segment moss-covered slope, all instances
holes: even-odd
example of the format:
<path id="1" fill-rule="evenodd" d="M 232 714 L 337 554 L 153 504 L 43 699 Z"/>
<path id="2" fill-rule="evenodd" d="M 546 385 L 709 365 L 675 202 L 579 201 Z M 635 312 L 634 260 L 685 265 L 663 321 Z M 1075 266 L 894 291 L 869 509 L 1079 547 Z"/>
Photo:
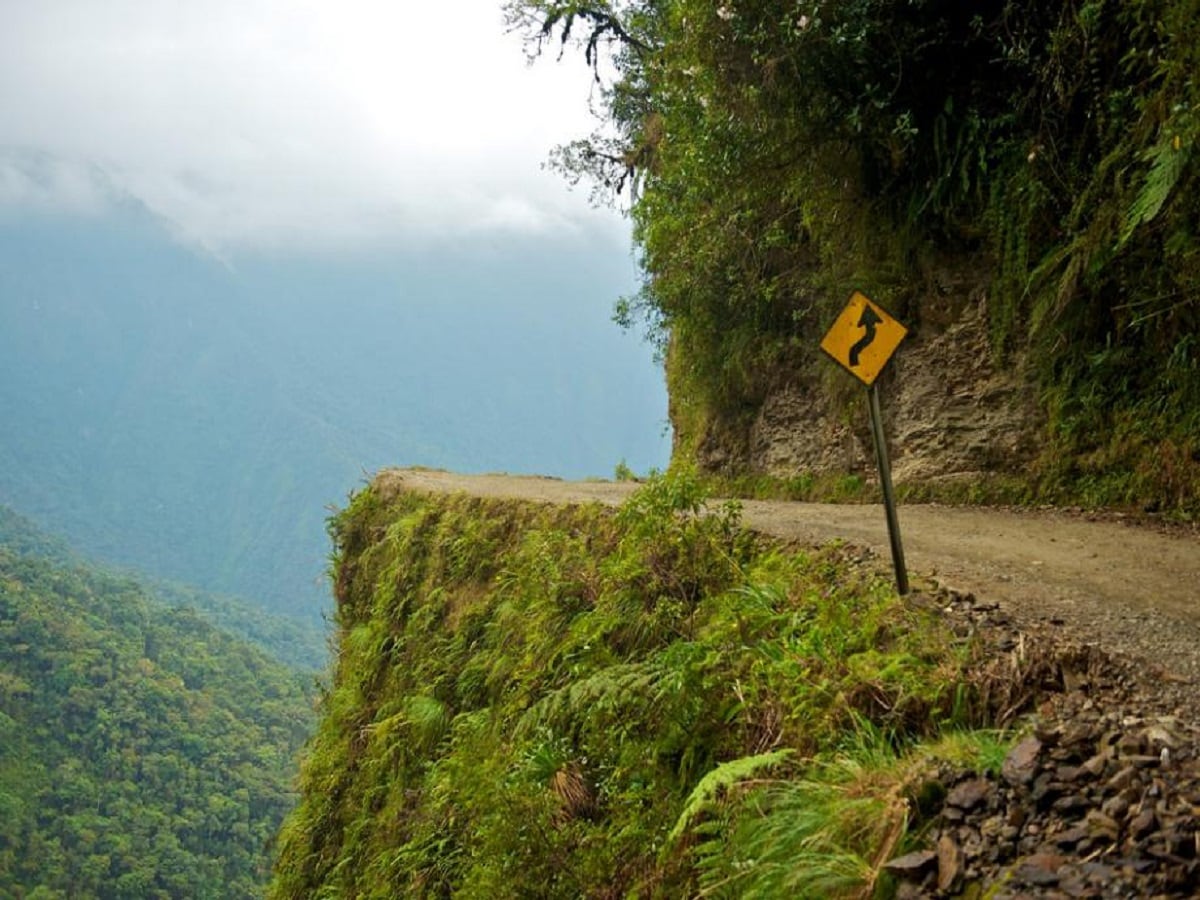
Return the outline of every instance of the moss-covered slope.
<path id="1" fill-rule="evenodd" d="M 734 895 L 779 896 L 874 884 L 883 860 L 902 843 L 914 745 L 974 716 L 968 647 L 955 643 L 935 618 L 899 601 L 887 584 L 853 566 L 836 548 L 814 554 L 780 547 L 739 528 L 737 508 L 704 509 L 693 479 L 677 476 L 648 484 L 618 511 L 396 491 L 377 481 L 335 519 L 338 646 L 335 676 L 301 775 L 302 801 L 283 828 L 272 894 L 276 898 L 434 896 L 494 897 L 683 896 L 728 881 Z"/>

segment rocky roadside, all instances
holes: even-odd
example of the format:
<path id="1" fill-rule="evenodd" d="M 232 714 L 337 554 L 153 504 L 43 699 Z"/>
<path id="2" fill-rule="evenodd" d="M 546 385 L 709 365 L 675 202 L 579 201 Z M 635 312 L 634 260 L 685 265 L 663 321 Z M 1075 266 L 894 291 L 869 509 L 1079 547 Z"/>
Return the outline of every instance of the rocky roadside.
<path id="1" fill-rule="evenodd" d="M 1194 897 L 1200 895 L 1200 733 L 1193 686 L 1152 673 L 1143 663 L 1107 654 L 1094 645 L 1075 644 L 1048 630 L 1017 627 L 995 604 L 978 603 L 973 596 L 940 589 L 917 599 L 938 605 L 961 635 L 981 638 L 988 650 L 978 678 L 987 703 L 1004 723 L 1029 729 L 1007 756 L 1000 774 L 988 777 L 944 767 L 919 793 L 926 800 L 913 812 L 924 828 L 925 848 L 890 861 L 885 867 L 900 880 L 899 897 L 1078 898 Z"/>

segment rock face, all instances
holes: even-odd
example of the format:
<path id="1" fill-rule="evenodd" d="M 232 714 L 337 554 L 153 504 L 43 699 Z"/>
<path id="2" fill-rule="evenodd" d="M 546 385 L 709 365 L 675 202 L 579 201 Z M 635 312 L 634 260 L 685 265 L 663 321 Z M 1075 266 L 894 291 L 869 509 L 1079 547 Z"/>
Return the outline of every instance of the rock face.
<path id="1" fill-rule="evenodd" d="M 962 478 L 986 472 L 1019 473 L 1040 448 L 1044 420 L 1023 359 L 1019 354 L 999 365 L 993 356 L 988 329 L 986 292 L 969 273 L 954 276 L 945 272 L 907 318 L 910 332 L 879 381 L 893 474 L 897 482 Z M 810 372 L 778 378 L 747 425 L 717 425 L 698 442 L 697 461 L 706 470 L 722 472 L 752 471 L 787 478 L 804 472 L 873 473 L 874 457 L 863 393 L 850 374 L 820 370 L 835 365 L 823 358 Z"/>
<path id="2" fill-rule="evenodd" d="M 986 302 L 982 299 L 963 308 L 957 319 L 944 330 L 925 329 L 894 357 L 890 383 L 883 394 L 893 473 L 897 481 L 926 480 L 985 472 L 1016 472 L 1038 452 L 1043 421 L 1022 358 L 1001 367 L 994 360 L 987 331 Z"/>
<path id="3" fill-rule="evenodd" d="M 747 469 L 783 477 L 804 472 L 865 472 L 873 460 L 870 433 L 865 420 L 860 427 L 853 427 L 834 410 L 829 398 L 810 382 L 792 382 L 768 394 L 749 431 Z"/>

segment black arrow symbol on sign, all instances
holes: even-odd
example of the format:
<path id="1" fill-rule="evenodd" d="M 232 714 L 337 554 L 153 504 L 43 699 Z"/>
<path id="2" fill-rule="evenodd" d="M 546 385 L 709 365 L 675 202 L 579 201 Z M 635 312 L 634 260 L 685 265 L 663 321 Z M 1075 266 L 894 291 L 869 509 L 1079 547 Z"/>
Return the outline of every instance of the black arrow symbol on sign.
<path id="1" fill-rule="evenodd" d="M 850 348 L 848 358 L 851 367 L 858 367 L 860 354 L 873 342 L 876 336 L 876 326 L 884 321 L 877 313 L 872 306 L 868 304 L 864 307 L 857 326 L 865 329 L 865 334 Z"/>

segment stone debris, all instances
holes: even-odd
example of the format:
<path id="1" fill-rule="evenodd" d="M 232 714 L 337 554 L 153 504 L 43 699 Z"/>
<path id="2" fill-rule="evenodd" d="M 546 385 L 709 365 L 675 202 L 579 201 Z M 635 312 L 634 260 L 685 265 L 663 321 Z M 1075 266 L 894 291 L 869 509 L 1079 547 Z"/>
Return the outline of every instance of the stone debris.
<path id="1" fill-rule="evenodd" d="M 932 782 L 919 786 L 921 796 L 943 796 L 940 806 L 912 825 L 922 833 L 924 849 L 886 866 L 899 882 L 899 897 L 1078 898 L 1200 897 L 1200 731 L 1190 704 L 1163 707 L 1179 695 L 1162 696 L 1161 681 L 1143 678 L 1136 664 L 1107 657 L 1097 649 L 1063 645 L 1054 638 L 1017 632 L 994 607 L 976 610 L 973 596 L 942 594 L 933 600 L 949 615 L 961 618 L 966 631 L 991 630 L 983 639 L 1000 658 L 995 665 L 1026 666 L 1038 689 L 1029 691 L 1022 714 L 1028 733 L 1013 746 L 997 775 L 985 775 L 943 767 Z M 1002 692 L 993 698 L 999 710 L 1022 699 Z"/>
<path id="2" fill-rule="evenodd" d="M 888 871 L 910 880 L 915 876 L 919 877 L 929 872 L 932 865 L 937 860 L 937 854 L 931 851 L 916 851 L 893 859 L 887 862 L 884 867 Z"/>
<path id="3" fill-rule="evenodd" d="M 1028 785 L 1034 778 L 1038 771 L 1037 764 L 1043 745 L 1036 737 L 1030 736 L 1022 740 L 1008 755 L 1003 764 L 1002 775 L 1005 781 L 1012 785 Z"/>

